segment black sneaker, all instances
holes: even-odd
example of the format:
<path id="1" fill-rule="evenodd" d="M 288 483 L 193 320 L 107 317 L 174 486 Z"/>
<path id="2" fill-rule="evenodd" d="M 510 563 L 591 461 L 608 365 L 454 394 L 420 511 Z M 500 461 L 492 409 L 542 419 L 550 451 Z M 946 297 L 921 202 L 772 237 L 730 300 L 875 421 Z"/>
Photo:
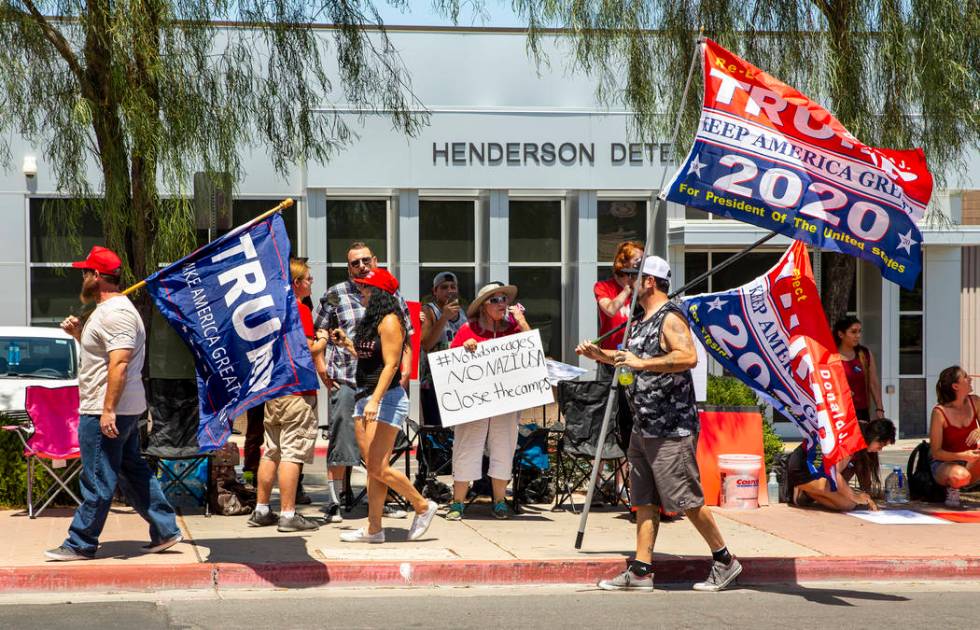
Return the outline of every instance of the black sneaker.
<path id="1" fill-rule="evenodd" d="M 58 548 L 45 551 L 44 554 L 48 559 L 57 561 L 93 560 L 94 556 L 87 555 L 80 552 L 63 544 Z"/>
<path id="2" fill-rule="evenodd" d="M 317 530 L 319 526 L 313 521 L 297 513 L 290 517 L 279 517 L 277 530 L 280 532 L 288 532 L 311 531 Z"/>
<path id="3" fill-rule="evenodd" d="M 274 525 L 278 523 L 279 519 L 278 515 L 270 510 L 270 511 L 260 514 L 257 512 L 253 512 L 247 521 L 247 525 L 251 527 L 264 527 Z"/>
<path id="4" fill-rule="evenodd" d="M 312 503 L 312 498 L 305 491 L 302 487 L 299 487 L 296 494 L 295 503 L 298 505 L 308 505 Z"/>

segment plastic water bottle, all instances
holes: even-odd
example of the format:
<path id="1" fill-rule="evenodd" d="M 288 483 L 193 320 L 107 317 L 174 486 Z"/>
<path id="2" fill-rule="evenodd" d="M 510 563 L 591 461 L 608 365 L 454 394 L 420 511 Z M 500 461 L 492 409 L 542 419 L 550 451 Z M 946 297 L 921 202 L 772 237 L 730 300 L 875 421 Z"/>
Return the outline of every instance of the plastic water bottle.
<path id="1" fill-rule="evenodd" d="M 896 466 L 888 476 L 885 481 L 884 488 L 885 502 L 895 504 L 905 504 L 909 502 L 909 491 L 904 474 L 901 467 Z"/>
<path id="2" fill-rule="evenodd" d="M 779 484 L 775 471 L 770 471 L 768 481 L 767 487 L 769 502 L 771 504 L 779 503 Z"/>
<path id="3" fill-rule="evenodd" d="M 624 387 L 630 387 L 634 382 L 634 372 L 628 367 L 624 365 L 616 368 L 616 376 L 618 384 Z M 617 345 L 618 350 L 623 350 L 623 345 L 621 344 Z"/>

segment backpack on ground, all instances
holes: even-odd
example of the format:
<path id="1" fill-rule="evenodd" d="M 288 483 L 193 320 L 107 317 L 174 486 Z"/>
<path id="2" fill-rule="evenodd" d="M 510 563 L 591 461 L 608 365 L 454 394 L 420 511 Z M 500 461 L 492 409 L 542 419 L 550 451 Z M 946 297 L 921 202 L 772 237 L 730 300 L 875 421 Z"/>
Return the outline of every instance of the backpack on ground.
<path id="1" fill-rule="evenodd" d="M 907 475 L 911 499 L 936 503 L 945 501 L 945 488 L 936 482 L 931 470 L 932 458 L 930 452 L 930 446 L 928 441 L 923 441 L 911 452 L 907 466 Z"/>

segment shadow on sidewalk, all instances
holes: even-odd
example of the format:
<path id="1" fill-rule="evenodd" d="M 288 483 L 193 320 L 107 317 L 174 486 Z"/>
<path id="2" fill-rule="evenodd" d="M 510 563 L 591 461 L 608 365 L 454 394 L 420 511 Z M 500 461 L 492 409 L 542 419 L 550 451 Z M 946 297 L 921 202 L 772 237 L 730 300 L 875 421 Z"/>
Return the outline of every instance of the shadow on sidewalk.
<path id="1" fill-rule="evenodd" d="M 207 555 L 206 562 L 216 566 L 222 585 L 235 585 L 236 581 L 248 585 L 255 585 L 254 575 L 270 586 L 296 588 L 308 588 L 328 585 L 331 581 L 328 567 L 319 559 L 311 556 L 307 544 L 307 539 L 304 535 L 291 533 L 260 537 L 226 538 L 195 538 L 192 542 L 202 556 Z"/>
<path id="2" fill-rule="evenodd" d="M 857 604 L 845 600 L 849 599 L 856 600 L 894 602 L 909 602 L 910 598 L 892 594 L 853 590 L 844 588 L 817 588 L 795 584 L 788 585 L 775 585 L 768 587 L 755 585 L 749 586 L 736 586 L 732 590 L 753 591 L 764 593 L 778 593 L 786 595 L 794 595 L 813 603 L 830 606 L 838 606 L 853 607 Z"/>

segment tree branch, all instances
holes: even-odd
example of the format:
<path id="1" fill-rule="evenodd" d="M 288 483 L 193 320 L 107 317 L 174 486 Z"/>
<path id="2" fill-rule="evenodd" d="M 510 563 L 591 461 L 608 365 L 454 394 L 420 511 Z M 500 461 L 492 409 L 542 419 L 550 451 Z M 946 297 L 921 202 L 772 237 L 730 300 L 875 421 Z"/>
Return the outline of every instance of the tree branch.
<path id="1" fill-rule="evenodd" d="M 75 78 L 84 89 L 85 83 L 83 70 L 76 56 L 72 51 L 68 42 L 58 30 L 52 27 L 45 16 L 41 14 L 32 0 L 23 0 L 25 6 L 28 8 L 30 15 L 40 28 L 45 37 L 55 48 L 68 65 Z"/>

